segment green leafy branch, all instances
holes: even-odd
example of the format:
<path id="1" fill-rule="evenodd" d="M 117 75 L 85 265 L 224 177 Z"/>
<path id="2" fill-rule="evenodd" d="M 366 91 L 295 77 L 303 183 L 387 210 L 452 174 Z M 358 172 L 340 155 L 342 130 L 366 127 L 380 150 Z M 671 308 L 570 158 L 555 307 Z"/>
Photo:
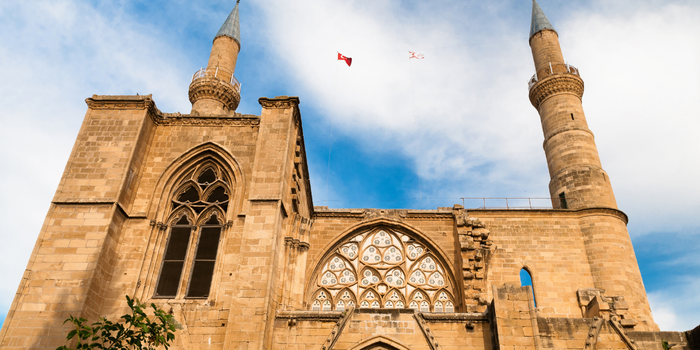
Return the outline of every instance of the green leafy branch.
<path id="1" fill-rule="evenodd" d="M 65 320 L 64 324 L 69 322 L 74 325 L 75 329 L 71 330 L 66 337 L 69 341 L 75 338 L 78 340 L 77 345 L 73 348 L 66 346 L 61 346 L 56 350 L 91 350 L 95 349 L 136 350 L 153 350 L 162 345 L 167 350 L 175 337 L 175 330 L 182 328 L 175 320 L 173 316 L 160 309 L 154 303 L 150 305 L 154 312 L 154 320 L 149 319 L 144 310 L 145 306 L 137 300 L 126 296 L 128 306 L 131 310 L 131 314 L 126 314 L 121 317 L 121 322 L 115 323 L 104 318 L 90 326 L 84 324 L 88 321 L 83 318 L 77 318 L 71 315 L 69 319 Z"/>

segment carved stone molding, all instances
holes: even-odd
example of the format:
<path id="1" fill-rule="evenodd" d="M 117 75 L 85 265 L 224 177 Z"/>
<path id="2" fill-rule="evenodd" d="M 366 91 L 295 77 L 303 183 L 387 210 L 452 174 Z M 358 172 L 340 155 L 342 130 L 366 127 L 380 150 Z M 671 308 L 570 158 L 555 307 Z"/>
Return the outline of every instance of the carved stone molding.
<path id="1" fill-rule="evenodd" d="M 260 123 L 260 119 L 256 116 L 250 116 L 238 114 L 234 114 L 233 116 L 201 116 L 183 115 L 178 113 L 174 114 L 167 114 L 163 113 L 159 115 L 152 115 L 152 119 L 157 125 L 172 126 L 179 126 L 183 125 L 192 126 L 258 126 Z"/>
<path id="2" fill-rule="evenodd" d="M 406 218 L 413 219 L 413 218 L 420 219 L 452 219 L 452 211 L 446 211 L 448 212 L 437 210 L 408 210 Z"/>
<path id="3" fill-rule="evenodd" d="M 364 219 L 364 210 L 360 209 L 329 209 L 326 207 L 314 207 L 314 216 L 317 217 L 347 218 Z"/>
<path id="4" fill-rule="evenodd" d="M 422 313 L 422 317 L 428 322 L 435 323 L 460 323 L 472 321 L 482 321 L 487 322 L 488 320 L 487 314 L 485 313 L 456 313 L 452 314 L 438 313 Z"/>
<path id="5" fill-rule="evenodd" d="M 269 98 L 263 97 L 259 98 L 259 102 L 262 107 L 268 109 L 285 109 L 292 108 L 298 106 L 300 102 L 298 97 L 279 96 L 274 98 Z"/>
<path id="6" fill-rule="evenodd" d="M 407 217 L 407 210 L 389 209 L 364 209 L 364 221 L 368 221 L 373 220 L 379 218 L 385 218 L 398 221 L 401 221 Z"/>
<path id="7" fill-rule="evenodd" d="M 297 239 L 295 239 L 291 237 L 285 237 L 285 246 L 290 248 L 299 250 L 301 252 L 307 252 L 310 248 L 310 244 L 306 242 L 303 242 Z"/>
<path id="8" fill-rule="evenodd" d="M 598 317 L 594 317 L 593 321 L 591 323 L 584 347 L 584 350 L 595 350 L 598 338 L 604 322 L 603 318 Z"/>
<path id="9" fill-rule="evenodd" d="M 612 316 L 609 321 L 613 328 L 618 334 L 623 341 L 624 341 L 627 346 L 629 350 L 638 350 L 635 340 L 631 339 L 628 335 L 626 331 L 623 327 L 618 316 Z"/>
<path id="10" fill-rule="evenodd" d="M 352 218 L 366 220 L 368 215 L 373 216 L 375 215 L 374 213 L 368 213 L 368 211 L 378 211 L 383 210 L 388 213 L 391 210 L 379 209 L 329 209 L 328 207 L 316 206 L 314 209 L 314 217 L 321 217 L 346 218 Z M 396 220 L 413 219 L 424 219 L 449 220 L 453 218 L 453 215 L 451 211 L 430 210 L 399 210 L 401 211 L 397 216 Z M 392 218 L 392 214 L 387 213 L 383 214 L 376 214 L 376 218 L 377 217 L 381 217 Z"/>
<path id="11" fill-rule="evenodd" d="M 194 104 L 197 101 L 203 99 L 211 99 L 221 102 L 230 111 L 235 111 L 241 101 L 240 93 L 234 89 L 234 86 L 217 78 L 209 77 L 205 77 L 194 80 L 190 85 L 189 90 L 189 101 Z"/>
<path id="12" fill-rule="evenodd" d="M 439 350 L 440 346 L 424 318 L 422 313 L 416 312 L 415 311 L 414 316 L 418 325 L 425 337 L 427 341 L 430 346 L 431 350 Z"/>
<path id="13" fill-rule="evenodd" d="M 321 348 L 321 350 L 331 350 L 339 338 L 348 321 L 352 316 L 354 312 L 355 308 L 350 306 L 349 310 L 344 311 L 340 319 L 339 319 L 324 343 Z"/>
<path id="14" fill-rule="evenodd" d="M 151 119 L 156 125 L 173 126 L 189 125 L 196 126 L 258 126 L 260 123 L 260 116 L 236 113 L 231 113 L 224 115 L 204 116 L 176 113 L 163 113 L 157 108 L 155 103 L 152 99 L 152 95 L 134 96 L 107 96 L 95 95 L 85 100 L 90 109 L 101 110 L 147 109 Z"/>
<path id="15" fill-rule="evenodd" d="M 294 319 L 298 321 L 330 321 L 337 322 L 339 318 L 343 316 L 343 312 L 337 311 L 279 311 L 276 317 L 278 319 Z"/>
<path id="16" fill-rule="evenodd" d="M 584 91 L 584 82 L 579 76 L 572 74 L 557 74 L 545 78 L 536 83 L 530 91 L 530 100 L 534 107 L 538 109 L 542 101 L 554 95 L 564 93 L 570 93 L 582 98 Z"/>
<path id="17" fill-rule="evenodd" d="M 121 109 L 147 109 L 154 113 L 158 111 L 152 98 L 152 94 L 140 96 L 140 95 L 133 96 L 129 95 L 94 95 L 86 100 L 86 103 L 90 109 L 98 110 Z"/>

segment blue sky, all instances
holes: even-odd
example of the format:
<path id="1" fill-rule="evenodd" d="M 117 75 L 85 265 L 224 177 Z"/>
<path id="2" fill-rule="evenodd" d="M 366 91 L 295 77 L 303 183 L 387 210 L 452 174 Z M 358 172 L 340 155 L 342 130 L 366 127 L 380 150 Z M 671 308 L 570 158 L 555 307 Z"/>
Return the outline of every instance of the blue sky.
<path id="1" fill-rule="evenodd" d="M 539 117 L 527 99 L 527 82 L 534 70 L 528 42 L 531 2 L 527 0 L 479 1 L 321 1 L 243 0 L 241 4 L 242 48 L 235 74 L 243 86 L 240 113 L 260 114 L 257 98 L 287 95 L 300 97 L 315 204 L 336 207 L 433 208 L 461 203 L 460 197 L 547 197 L 548 176 Z M 630 230 L 656 320 L 663 330 L 686 330 L 700 324 L 700 259 L 697 252 L 700 242 L 700 137 L 700 42 L 700 2 L 673 0 L 540 0 L 540 4 L 559 33 L 565 58 L 580 69 L 586 85 L 584 108 L 621 209 L 630 216 Z M 192 74 L 206 64 L 213 37 L 236 1 L 151 1 L 3 0 L 0 6 L 0 67 L 4 68 L 0 85 L 3 107 L 0 116 L 0 160 L 5 171 L 0 172 L 0 218 L 4 224 L 0 254 L 0 316 L 7 312 L 85 113 L 84 99 L 94 94 L 152 94 L 162 112 L 190 112 L 187 90 Z M 335 60 L 337 50 L 355 60 L 350 68 Z M 408 60 L 408 50 L 425 54 L 425 60 Z"/>

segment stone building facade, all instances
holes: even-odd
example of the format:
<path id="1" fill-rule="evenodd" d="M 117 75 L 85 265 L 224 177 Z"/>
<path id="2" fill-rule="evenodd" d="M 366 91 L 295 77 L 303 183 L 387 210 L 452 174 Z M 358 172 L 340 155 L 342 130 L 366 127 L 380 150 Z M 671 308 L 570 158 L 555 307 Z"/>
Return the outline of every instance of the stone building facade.
<path id="1" fill-rule="evenodd" d="M 564 63 L 557 34 L 535 2 L 530 40 L 537 73 L 530 81 L 530 100 L 541 116 L 554 210 L 506 210 L 468 209 L 459 205 L 431 210 L 331 209 L 313 206 L 299 101 L 297 97 L 260 98 L 261 115 L 236 114 L 241 88 L 233 74 L 241 45 L 237 4 L 215 38 L 208 66 L 195 74 L 188 94 L 193 107 L 189 114 L 162 113 L 150 96 L 93 96 L 87 99 L 88 111 L 15 298 L 0 334 L 1 349 L 52 349 L 64 344 L 69 327 L 62 323 L 70 314 L 94 320 L 101 316 L 116 318 L 126 311 L 125 294 L 156 304 L 173 314 L 184 327 L 176 333 L 175 349 L 286 349 L 293 350 L 408 349 L 425 350 L 488 349 L 519 350 L 566 349 L 661 349 L 664 340 L 683 348 L 697 348 L 697 333 L 659 332 L 653 318 L 626 225 L 628 217 L 617 208 L 610 181 L 600 163 L 592 132 L 588 129 L 581 102 L 584 84 L 576 69 Z M 523 268 L 532 276 L 533 287 L 519 285 Z"/>

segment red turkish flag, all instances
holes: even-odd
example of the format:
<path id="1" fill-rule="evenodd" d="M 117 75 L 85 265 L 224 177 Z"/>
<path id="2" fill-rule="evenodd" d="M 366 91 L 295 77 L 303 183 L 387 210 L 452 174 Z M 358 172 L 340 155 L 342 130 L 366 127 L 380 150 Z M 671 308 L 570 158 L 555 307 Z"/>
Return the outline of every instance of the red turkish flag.
<path id="1" fill-rule="evenodd" d="M 345 56 L 339 53 L 338 54 L 338 60 L 343 60 L 348 64 L 346 65 L 351 66 L 352 60 L 352 58 L 348 57 Z"/>

